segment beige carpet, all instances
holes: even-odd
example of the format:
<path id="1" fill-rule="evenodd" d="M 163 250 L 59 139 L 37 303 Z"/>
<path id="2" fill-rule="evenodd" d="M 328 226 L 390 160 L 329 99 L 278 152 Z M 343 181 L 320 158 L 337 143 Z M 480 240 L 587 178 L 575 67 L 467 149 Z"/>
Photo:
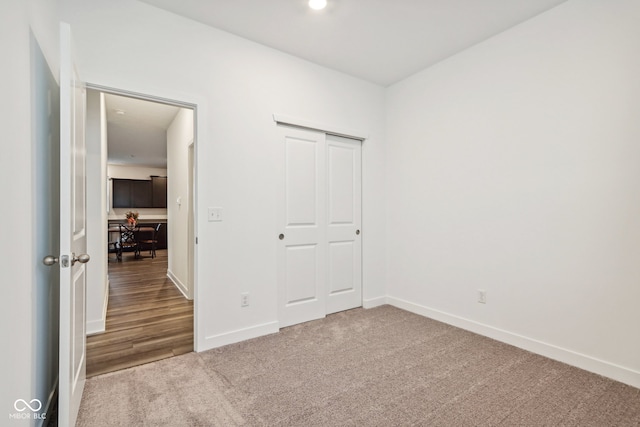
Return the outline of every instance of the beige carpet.
<path id="1" fill-rule="evenodd" d="M 78 422 L 78 426 L 414 426 L 640 426 L 640 390 L 450 326 L 388 306 L 368 310 L 358 309 L 329 316 L 325 319 L 283 329 L 280 333 L 200 353 L 194 353 L 88 379 Z"/>

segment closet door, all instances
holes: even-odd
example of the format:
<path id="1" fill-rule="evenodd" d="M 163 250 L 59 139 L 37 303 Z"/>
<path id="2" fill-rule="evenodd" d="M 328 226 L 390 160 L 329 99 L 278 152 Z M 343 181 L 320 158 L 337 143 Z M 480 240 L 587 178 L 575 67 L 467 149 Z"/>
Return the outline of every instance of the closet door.
<path id="1" fill-rule="evenodd" d="M 327 177 L 327 251 L 326 314 L 334 313 L 361 306 L 362 302 L 361 231 L 361 141 L 327 134 L 326 139 Z"/>
<path id="2" fill-rule="evenodd" d="M 323 133 L 282 126 L 280 130 L 281 174 L 278 201 L 279 208 L 278 219 L 278 282 L 279 320 L 281 328 L 324 317 L 326 312 L 326 246 L 325 187 L 326 154 L 325 137 Z"/>
<path id="3" fill-rule="evenodd" d="M 328 314 L 362 306 L 361 232 L 361 141 L 330 135 L 317 131 L 281 126 L 281 167 L 278 223 L 278 284 L 279 318 L 280 326 L 284 327 L 320 318 Z"/>

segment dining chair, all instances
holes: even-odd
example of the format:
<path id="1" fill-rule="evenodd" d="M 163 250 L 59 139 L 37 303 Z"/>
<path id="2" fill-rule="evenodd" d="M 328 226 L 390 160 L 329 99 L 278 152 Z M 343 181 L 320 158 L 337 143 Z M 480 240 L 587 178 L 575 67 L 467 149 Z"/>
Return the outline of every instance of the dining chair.
<path id="1" fill-rule="evenodd" d="M 116 259 L 118 259 L 119 247 L 119 243 L 116 239 L 116 241 L 109 241 L 108 244 L 108 254 L 112 254 L 112 253 L 116 255 Z"/>
<path id="2" fill-rule="evenodd" d="M 147 249 L 150 251 L 152 258 L 155 258 L 158 241 L 158 234 L 161 227 L 163 223 L 158 223 L 154 228 L 150 239 L 140 239 L 138 243 L 143 247 L 140 249 Z"/>
<path id="3" fill-rule="evenodd" d="M 139 230 L 139 226 L 133 226 L 133 227 L 121 224 L 120 223 L 119 228 L 120 235 L 119 237 L 117 257 L 118 261 L 122 261 L 122 254 L 124 250 L 128 252 L 133 251 L 136 259 L 140 257 L 140 250 L 138 242 L 136 236 Z"/>

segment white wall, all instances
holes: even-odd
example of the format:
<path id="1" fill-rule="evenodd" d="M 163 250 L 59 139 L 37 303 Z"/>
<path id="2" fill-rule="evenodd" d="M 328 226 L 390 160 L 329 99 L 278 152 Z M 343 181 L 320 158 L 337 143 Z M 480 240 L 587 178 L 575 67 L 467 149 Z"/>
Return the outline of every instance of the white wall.
<path id="1" fill-rule="evenodd" d="M 384 268 L 391 302 L 554 356 L 639 386 L 638 285 L 640 227 L 637 220 L 640 201 L 636 190 L 639 124 L 633 115 L 638 109 L 638 3 L 631 0 L 571 1 L 388 89 L 388 151 L 385 147 L 382 89 L 129 0 L 101 1 L 65 0 L 65 15 L 78 39 L 81 73 L 90 82 L 198 103 L 199 248 L 198 253 L 198 345 L 201 349 L 269 330 L 276 318 L 275 283 L 274 128 L 269 115 L 274 111 L 326 123 L 368 130 L 372 137 L 364 145 L 364 290 L 367 301 L 384 301 Z M 46 352 L 38 349 L 37 300 L 43 295 L 36 285 L 34 264 L 40 264 L 32 212 L 38 207 L 29 190 L 36 188 L 31 106 L 29 30 L 30 24 L 56 80 L 58 67 L 57 1 L 32 0 L 28 2 L 0 2 L 0 48 L 13 64 L 0 70 L 5 86 L 0 111 L 5 141 L 0 166 L 4 195 L 22 214 L 2 209 L 5 241 L 22 241 L 18 255 L 2 257 L 3 282 L 20 286 L 2 286 L 4 305 L 0 327 L 11 350 L 5 354 L 0 391 L 1 406 L 10 412 L 16 398 L 47 400 L 36 378 L 48 362 Z M 217 224 L 206 223 L 206 206 L 224 206 L 225 222 Z M 237 293 L 247 286 L 252 293 L 252 307 L 240 311 Z M 487 305 L 477 305 L 475 291 L 481 287 L 489 292 Z M 388 173 L 389 202 L 385 201 L 385 169 Z"/>
<path id="2" fill-rule="evenodd" d="M 640 3 L 634 0 L 570 1 L 389 88 L 388 93 L 388 173 L 387 284 L 391 303 L 543 353 L 640 387 L 640 285 L 640 193 L 637 188 L 640 181 L 640 121 L 637 116 L 640 109 Z M 487 305 L 476 303 L 478 288 L 487 291 Z"/>
<path id="3" fill-rule="evenodd" d="M 87 266 L 86 315 L 86 327 L 87 335 L 105 331 L 108 292 L 107 225 L 107 195 L 106 178 L 107 174 L 106 161 L 107 139 L 106 112 L 104 94 L 93 90 L 87 90 L 87 96 L 86 137 L 87 187 L 93 190 L 87 192 L 87 230 L 101 230 L 97 233 L 87 233 L 87 252 L 91 257 L 91 261 Z"/>
<path id="4" fill-rule="evenodd" d="M 22 141 L 15 144 L 3 144 L 2 166 L 0 170 L 2 182 L 20 182 L 21 185 L 3 185 L 3 197 L 12 201 L 12 206 L 22 206 L 23 215 L 17 215 L 5 209 L 1 210 L 3 223 L 11 223 L 12 227 L 6 227 L 5 236 L 6 241 L 22 241 L 23 245 L 18 257 L 3 256 L 0 261 L 3 274 L 3 283 L 23 283 L 23 286 L 2 286 L 3 301 L 22 301 L 23 307 L 17 304 L 7 304 L 1 315 L 3 329 L 15 350 L 7 354 L 7 361 L 2 365 L 3 375 L 7 385 L 0 388 L 2 395 L 2 408 L 7 408 L 10 413 L 15 400 L 25 395 L 29 397 L 34 393 L 32 382 L 35 375 L 32 371 L 34 361 L 32 332 L 33 322 L 30 309 L 24 310 L 25 305 L 31 309 L 33 286 L 33 259 L 36 255 L 32 242 L 33 237 L 31 229 L 33 219 L 30 213 L 33 202 L 29 191 L 32 187 L 31 168 L 30 93 L 29 73 L 30 69 L 29 24 L 26 6 L 15 2 L 1 2 L 0 7 L 0 16 L 5 17 L 0 28 L 0 45 L 2 52 L 11 57 L 15 67 L 4 67 L 2 74 L 3 80 L 13 82 L 6 89 L 4 96 L 7 101 L 0 104 L 0 116 L 3 121 L 6 141 Z"/>
<path id="5" fill-rule="evenodd" d="M 47 92 L 52 91 L 51 103 L 56 103 L 57 69 L 57 45 L 53 40 L 57 40 L 57 1 L 32 1 L 27 2 L 0 2 L 0 50 L 6 58 L 11 58 L 11 67 L 2 67 L 0 74 L 4 85 L 0 116 L 3 132 L 3 154 L 0 158 L 0 176 L 3 183 L 3 197 L 13 209 L 3 209 L 0 218 L 6 226 L 3 234 L 4 248 L 0 263 L 2 274 L 1 298 L 4 302 L 0 322 L 1 334 L 8 348 L 3 357 L 0 393 L 0 405 L 3 417 L 13 425 L 40 425 L 32 418 L 19 421 L 8 417 L 16 412 L 13 405 L 16 399 L 39 399 L 46 408 L 57 377 L 56 340 L 56 283 L 47 283 L 46 277 L 54 273 L 42 269 L 42 254 L 55 244 L 50 218 L 35 209 L 43 209 L 44 213 L 56 194 L 43 194 L 46 178 L 39 166 L 53 167 L 37 149 L 55 153 L 58 145 L 54 125 L 57 109 L 54 104 L 49 108 Z M 37 39 L 31 41 L 30 28 Z"/>
<path id="6" fill-rule="evenodd" d="M 196 347 L 200 350 L 277 330 L 276 243 L 276 195 L 277 131 L 271 115 L 276 112 L 328 124 L 367 131 L 372 137 L 364 143 L 363 155 L 364 212 L 363 216 L 364 294 L 368 300 L 384 295 L 383 259 L 384 255 L 384 193 L 379 189 L 384 180 L 383 88 L 375 86 L 132 0 L 99 1 L 67 0 L 63 18 L 71 24 L 77 43 L 80 74 L 88 82 L 197 104 L 197 230 L 199 242 L 197 249 L 196 313 L 198 324 Z M 221 223 L 206 222 L 207 206 L 222 206 L 225 217 Z M 241 291 L 251 292 L 251 307 L 240 308 Z"/>
<path id="7" fill-rule="evenodd" d="M 109 208 L 108 220 L 125 220 L 126 214 L 130 210 L 136 210 L 139 214 L 139 220 L 146 219 L 152 220 L 159 219 L 167 219 L 167 208 L 137 208 L 133 209 L 125 208 L 112 208 L 113 196 L 113 184 L 111 179 L 115 178 L 124 179 L 131 179 L 150 180 L 152 175 L 157 176 L 167 176 L 167 169 L 134 165 L 125 165 L 107 164 L 107 175 L 109 179 L 107 185 L 109 196 L 108 198 Z"/>
<path id="8" fill-rule="evenodd" d="M 194 117 L 193 110 L 181 108 L 167 131 L 167 175 L 169 176 L 167 194 L 168 203 L 167 210 L 168 219 L 167 228 L 167 235 L 169 244 L 168 261 L 168 275 L 188 298 L 193 298 L 193 290 L 189 283 L 189 263 L 188 259 L 189 229 L 189 176 L 192 172 L 189 168 L 188 147 L 194 140 Z M 179 198 L 182 203 L 177 203 Z"/>

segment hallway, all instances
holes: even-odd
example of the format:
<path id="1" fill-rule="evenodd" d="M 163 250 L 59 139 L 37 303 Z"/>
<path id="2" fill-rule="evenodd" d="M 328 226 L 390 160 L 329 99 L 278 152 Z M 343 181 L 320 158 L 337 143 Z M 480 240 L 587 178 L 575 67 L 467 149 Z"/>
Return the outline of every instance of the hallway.
<path id="1" fill-rule="evenodd" d="M 171 357 L 193 351 L 193 301 L 188 301 L 167 277 L 167 250 L 157 250 L 157 256 L 153 259 L 144 251 L 140 259 L 135 259 L 132 253 L 124 253 L 122 262 L 116 262 L 113 256 L 110 257 L 108 270 L 110 283 L 109 298 L 105 333 L 87 336 L 87 377 L 98 375 Z"/>

